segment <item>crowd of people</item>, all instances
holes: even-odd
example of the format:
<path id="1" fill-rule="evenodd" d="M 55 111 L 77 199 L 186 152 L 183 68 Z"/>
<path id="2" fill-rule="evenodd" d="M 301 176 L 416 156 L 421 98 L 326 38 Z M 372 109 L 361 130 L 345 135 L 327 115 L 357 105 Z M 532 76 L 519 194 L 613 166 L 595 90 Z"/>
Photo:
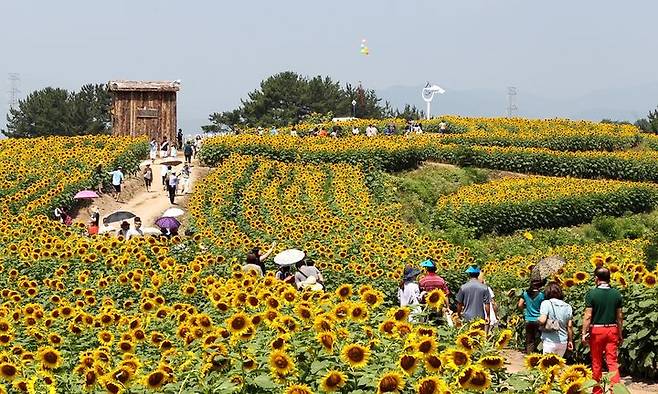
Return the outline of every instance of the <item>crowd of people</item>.
<path id="1" fill-rule="evenodd" d="M 472 266 L 465 271 L 469 279 L 459 289 L 455 297 L 456 307 L 452 308 L 449 301 L 450 291 L 445 280 L 436 273 L 436 266 L 431 259 L 420 263 L 427 273 L 418 280 L 421 270 L 410 266 L 405 267 L 398 292 L 400 306 L 411 308 L 410 321 L 424 320 L 434 322 L 452 324 L 451 317 L 464 322 L 480 319 L 485 321 L 486 326 L 489 331 L 498 325 L 497 313 L 498 309 L 494 299 L 494 292 L 487 284 L 479 268 Z M 536 353 L 541 343 L 541 351 L 545 354 L 552 353 L 563 357 L 566 353 L 575 349 L 573 322 L 574 315 L 572 306 L 565 302 L 562 287 L 556 282 L 548 282 L 544 279 L 532 279 L 528 288 L 522 292 L 516 306 L 523 312 L 525 323 L 525 352 L 529 354 Z M 598 381 L 602 379 L 604 360 L 608 370 L 613 373 L 611 384 L 620 382 L 617 358 L 618 349 L 622 341 L 623 318 L 621 293 L 610 285 L 610 271 L 604 267 L 598 267 L 594 273 L 596 287 L 589 291 L 585 299 L 585 309 L 582 325 L 581 343 L 589 347 L 592 363 L 593 378 Z M 425 302 L 426 295 L 434 289 L 440 289 L 447 298 L 441 314 L 434 312 L 424 313 L 422 306 Z M 602 393 L 601 388 L 594 388 L 594 394 Z"/>
<path id="2" fill-rule="evenodd" d="M 409 120 L 406 124 L 404 128 L 400 130 L 392 123 L 387 124 L 380 132 L 374 124 L 369 124 L 363 131 L 355 126 L 350 129 L 346 130 L 339 124 L 334 124 L 330 129 L 324 125 L 319 125 L 304 131 L 298 129 L 297 126 L 292 126 L 288 132 L 290 136 L 297 137 L 303 136 L 322 137 L 327 137 L 338 138 L 351 135 L 356 136 L 363 134 L 368 137 L 374 137 L 381 134 L 388 136 L 392 135 L 401 134 L 406 136 L 410 135 L 423 133 L 423 127 L 421 122 Z M 282 134 L 276 126 L 272 126 L 268 131 L 262 127 L 258 127 L 256 131 L 261 136 L 265 135 L 276 136 Z"/>

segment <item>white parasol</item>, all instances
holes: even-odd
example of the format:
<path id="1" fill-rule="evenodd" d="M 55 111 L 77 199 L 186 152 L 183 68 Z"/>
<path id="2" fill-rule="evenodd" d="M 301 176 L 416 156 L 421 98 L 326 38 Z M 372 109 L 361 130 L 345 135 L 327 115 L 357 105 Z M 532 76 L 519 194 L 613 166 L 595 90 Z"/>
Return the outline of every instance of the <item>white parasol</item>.
<path id="1" fill-rule="evenodd" d="M 274 258 L 274 263 L 280 266 L 285 266 L 292 265 L 304 259 L 306 255 L 303 251 L 296 249 L 288 249 L 278 253 Z"/>
<path id="2" fill-rule="evenodd" d="M 164 212 L 162 216 L 165 217 L 176 217 L 181 216 L 185 213 L 184 212 L 182 209 L 178 208 L 169 208 Z"/>

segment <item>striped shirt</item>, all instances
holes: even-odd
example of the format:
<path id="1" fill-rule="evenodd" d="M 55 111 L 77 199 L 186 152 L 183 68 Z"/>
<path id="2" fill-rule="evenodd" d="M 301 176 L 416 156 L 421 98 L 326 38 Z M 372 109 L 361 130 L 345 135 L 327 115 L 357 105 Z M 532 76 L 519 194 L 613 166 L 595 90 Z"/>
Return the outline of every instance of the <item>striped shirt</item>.
<path id="1" fill-rule="evenodd" d="M 428 292 L 435 289 L 439 289 L 443 291 L 446 296 L 450 293 L 448 288 L 447 283 L 443 278 L 436 274 L 429 271 L 424 277 L 420 279 L 419 284 L 422 291 Z"/>

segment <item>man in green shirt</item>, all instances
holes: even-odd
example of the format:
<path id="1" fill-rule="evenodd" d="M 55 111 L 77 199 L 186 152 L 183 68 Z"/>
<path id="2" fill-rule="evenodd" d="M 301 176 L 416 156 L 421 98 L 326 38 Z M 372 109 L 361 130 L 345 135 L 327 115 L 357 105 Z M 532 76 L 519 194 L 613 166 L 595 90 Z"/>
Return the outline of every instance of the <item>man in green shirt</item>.
<path id="1" fill-rule="evenodd" d="M 607 268 L 599 267 L 594 271 L 596 287 L 588 292 L 585 298 L 586 307 L 584 315 L 582 331 L 582 342 L 590 347 L 591 353 L 593 378 L 599 383 L 602 376 L 603 356 L 605 352 L 606 363 L 609 371 L 615 373 L 610 382 L 614 384 L 620 381 L 617 358 L 618 348 L 622 341 L 623 318 L 622 309 L 622 297 L 619 291 L 610 286 L 610 272 Z M 597 386 L 593 389 L 593 394 L 603 394 L 602 388 Z"/>

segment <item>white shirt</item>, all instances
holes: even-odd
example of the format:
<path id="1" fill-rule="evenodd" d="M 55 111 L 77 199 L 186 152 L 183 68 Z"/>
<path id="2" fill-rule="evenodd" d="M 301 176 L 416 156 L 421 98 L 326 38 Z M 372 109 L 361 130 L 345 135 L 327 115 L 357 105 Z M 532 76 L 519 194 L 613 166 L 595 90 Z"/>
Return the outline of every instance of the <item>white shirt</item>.
<path id="1" fill-rule="evenodd" d="M 290 132 L 290 136 L 297 137 L 298 135 L 297 131 L 293 129 Z"/>
<path id="2" fill-rule="evenodd" d="M 126 234 L 126 239 L 130 239 L 134 237 L 143 236 L 143 231 L 140 229 L 135 229 L 131 228 Z"/>
<path id="3" fill-rule="evenodd" d="M 491 301 L 489 305 L 490 305 L 490 309 L 488 314 L 489 318 L 489 323 L 492 327 L 498 323 L 498 320 L 495 313 L 493 303 L 494 297 L 494 293 L 490 286 L 489 288 L 490 297 Z"/>
<path id="4" fill-rule="evenodd" d="M 377 134 L 377 128 L 373 126 L 374 127 L 367 127 L 366 130 L 366 136 L 370 137 L 372 136 L 376 136 Z"/>
<path id="5" fill-rule="evenodd" d="M 352 130 L 353 135 L 358 135 L 360 132 L 359 128 L 355 127 Z"/>
<path id="6" fill-rule="evenodd" d="M 398 289 L 398 297 L 400 302 L 400 306 L 403 307 L 409 305 L 419 305 L 420 295 L 420 289 L 418 284 L 414 282 L 409 282 L 404 284 L 404 289 Z"/>

